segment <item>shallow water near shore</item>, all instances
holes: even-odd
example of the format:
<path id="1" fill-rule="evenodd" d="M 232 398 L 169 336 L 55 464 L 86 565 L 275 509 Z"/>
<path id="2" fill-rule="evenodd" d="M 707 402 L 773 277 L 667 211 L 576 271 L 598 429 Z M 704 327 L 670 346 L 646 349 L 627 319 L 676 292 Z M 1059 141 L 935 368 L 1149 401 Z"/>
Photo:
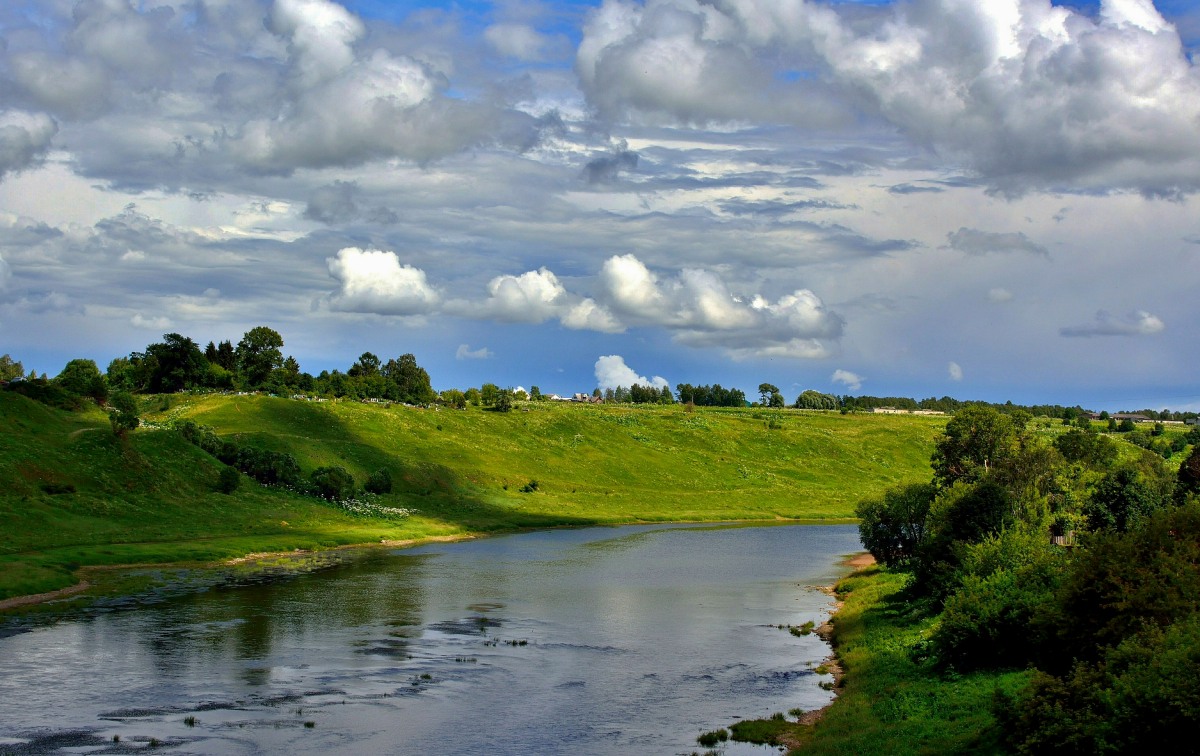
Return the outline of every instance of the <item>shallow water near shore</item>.
<path id="1" fill-rule="evenodd" d="M 0 753 L 128 753 L 146 750 L 179 754 L 339 753 L 352 754 L 684 754 L 703 751 L 695 736 L 741 719 L 824 706 L 831 698 L 814 669 L 830 651 L 816 635 L 795 636 L 785 628 L 826 619 L 832 600 L 813 586 L 831 583 L 847 571 L 838 558 L 861 548 L 854 525 L 709 526 L 662 525 L 549 531 L 392 551 L 377 549 L 346 553 L 324 570 L 238 584 L 227 581 L 148 603 L 69 615 L 0 637 Z M 770 753 L 770 749 L 727 743 L 725 754 Z"/>

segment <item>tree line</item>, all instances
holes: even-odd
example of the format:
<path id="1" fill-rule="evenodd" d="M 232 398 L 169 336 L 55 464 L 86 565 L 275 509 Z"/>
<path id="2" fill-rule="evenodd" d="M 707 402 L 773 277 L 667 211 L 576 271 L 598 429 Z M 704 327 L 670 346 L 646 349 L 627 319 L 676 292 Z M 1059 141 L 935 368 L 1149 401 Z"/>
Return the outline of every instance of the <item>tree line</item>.
<path id="1" fill-rule="evenodd" d="M 994 712 L 1009 748 L 1020 753 L 1120 753 L 1138 746 L 1187 742 L 1200 718 L 1200 570 L 1200 430 L 1194 428 L 1184 437 L 1191 450 L 1175 473 L 1158 454 L 1143 450 L 1121 453 L 1117 442 L 1088 428 L 1072 428 L 1051 441 L 1030 431 L 1028 414 L 968 405 L 948 422 L 931 458 L 932 481 L 893 488 L 857 506 L 862 541 L 880 563 L 911 575 L 904 597 L 909 613 L 937 617 L 931 637 L 911 649 L 911 655 L 935 673 L 1034 668 L 1029 684 L 1014 696 L 998 695 Z"/>

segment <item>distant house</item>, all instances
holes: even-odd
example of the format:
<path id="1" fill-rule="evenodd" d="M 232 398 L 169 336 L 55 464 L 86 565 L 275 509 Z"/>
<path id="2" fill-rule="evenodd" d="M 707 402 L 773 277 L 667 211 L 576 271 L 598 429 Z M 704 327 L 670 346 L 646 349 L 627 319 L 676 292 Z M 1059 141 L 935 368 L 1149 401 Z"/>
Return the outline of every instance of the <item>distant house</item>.
<path id="1" fill-rule="evenodd" d="M 1200 426 L 1200 418 L 1186 418 L 1183 422 L 1187 425 L 1196 426 Z"/>
<path id="2" fill-rule="evenodd" d="M 1112 418 L 1119 422 L 1125 420 L 1129 420 L 1135 423 L 1139 423 L 1150 422 L 1150 418 L 1142 414 L 1130 413 L 1116 413 L 1111 415 Z"/>

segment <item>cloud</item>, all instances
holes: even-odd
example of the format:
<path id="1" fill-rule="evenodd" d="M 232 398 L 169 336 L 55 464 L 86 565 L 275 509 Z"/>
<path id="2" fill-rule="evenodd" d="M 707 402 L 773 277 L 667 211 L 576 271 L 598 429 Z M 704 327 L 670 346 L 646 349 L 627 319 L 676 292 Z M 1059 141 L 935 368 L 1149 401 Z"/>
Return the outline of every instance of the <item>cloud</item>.
<path id="1" fill-rule="evenodd" d="M 1162 332 L 1165 328 L 1165 324 L 1160 318 L 1145 311 L 1138 311 L 1131 313 L 1123 318 L 1119 318 L 1103 310 L 1097 312 L 1092 323 L 1061 328 L 1060 335 L 1066 337 L 1127 336 L 1152 335 Z"/>
<path id="2" fill-rule="evenodd" d="M 588 19 L 575 64 L 587 98 L 604 117 L 688 122 L 745 121 L 760 123 L 835 121 L 854 106 L 903 132 L 913 144 L 932 146 L 938 154 L 978 172 L 993 190 L 1016 196 L 1034 188 L 1137 189 L 1151 196 L 1200 190 L 1200 78 L 1177 32 L 1147 0 L 1103 1 L 1097 18 L 1045 0 L 990 0 L 985 4 L 948 0 L 917 0 L 867 12 L 803 0 L 773 3 L 738 0 L 712 4 L 691 0 L 606 1 Z M 801 76 L 772 76 L 790 68 Z"/>
<path id="3" fill-rule="evenodd" d="M 1048 249 L 1033 242 L 1023 232 L 1011 233 L 992 233 L 961 227 L 956 231 L 949 233 L 947 237 L 951 248 L 969 255 L 982 255 L 992 253 L 1002 253 L 1023 252 L 1049 258 Z"/>
<path id="4" fill-rule="evenodd" d="M 650 386 L 661 388 L 669 386 L 667 380 L 659 376 L 648 378 L 638 375 L 633 369 L 626 365 L 624 358 L 618 355 L 600 356 L 595 364 L 595 375 L 598 387 L 603 389 L 616 388 L 620 386 L 627 387 L 634 385 Z"/>
<path id="5" fill-rule="evenodd" d="M 836 340 L 842 334 L 843 322 L 839 316 L 829 311 L 818 296 L 810 290 L 799 289 L 772 302 L 757 294 L 747 300 L 732 293 L 726 283 L 714 272 L 701 269 L 684 269 L 675 277 L 662 280 L 633 255 L 611 256 L 603 265 L 599 276 L 603 291 L 601 298 L 618 319 L 631 325 L 654 325 L 673 329 L 678 343 L 697 347 L 720 346 L 739 359 L 761 356 L 805 358 L 825 357 L 832 352 L 823 340 Z"/>
<path id="6" fill-rule="evenodd" d="M 856 391 L 860 389 L 864 378 L 852 372 L 841 369 L 837 369 L 831 376 L 830 381 L 833 383 L 840 383 L 845 385 L 850 391 Z"/>
<path id="7" fill-rule="evenodd" d="M 562 314 L 568 296 L 566 291 L 554 273 L 543 267 L 537 271 L 530 271 L 518 276 L 504 275 L 493 278 L 488 285 L 489 298 L 482 304 L 480 314 L 502 322 L 540 323 Z"/>
<path id="8" fill-rule="evenodd" d="M 608 309 L 591 298 L 585 298 L 570 308 L 562 317 L 561 322 L 565 327 L 576 330 L 589 330 L 607 333 L 620 333 L 626 329 Z"/>
<path id="9" fill-rule="evenodd" d="M 168 318 L 163 316 L 155 317 L 145 317 L 140 313 L 136 313 L 130 319 L 130 324 L 139 329 L 145 329 L 160 332 L 170 329 L 173 325 L 172 321 Z"/>
<path id="10" fill-rule="evenodd" d="M 340 288 L 328 298 L 332 309 L 341 311 L 405 316 L 427 314 L 434 310 L 440 299 L 438 292 L 427 283 L 425 271 L 406 265 L 401 265 L 397 255 L 390 251 L 370 250 L 348 247 L 340 250 L 335 257 L 326 259 L 330 274 L 340 282 Z"/>
<path id="11" fill-rule="evenodd" d="M 952 361 L 947 364 L 948 377 L 953 381 L 958 382 L 963 381 L 963 371 L 961 367 L 958 363 Z"/>
<path id="12" fill-rule="evenodd" d="M 468 344 L 460 344 L 456 351 L 455 356 L 456 360 L 478 360 L 489 359 L 494 356 L 494 353 L 486 347 L 481 347 L 472 351 Z"/>
<path id="13" fill-rule="evenodd" d="M 0 292 L 6 289 L 11 278 L 11 269 L 7 262 L 0 255 Z"/>
<path id="14" fill-rule="evenodd" d="M 0 179 L 10 173 L 22 170 L 37 165 L 49 149 L 52 141 L 59 128 L 49 116 L 39 113 L 11 111 L 0 112 Z"/>
<path id="15" fill-rule="evenodd" d="M 484 32 L 484 38 L 499 54 L 523 61 L 536 61 L 543 60 L 554 43 L 551 39 L 541 34 L 527 24 L 506 22 L 489 26 Z"/>
<path id="16" fill-rule="evenodd" d="M 622 171 L 632 171 L 637 168 L 639 158 L 636 152 L 630 151 L 623 144 L 616 147 L 612 154 L 598 157 L 588 162 L 585 166 L 585 175 L 589 184 L 599 184 L 612 182 L 618 179 Z"/>
<path id="17" fill-rule="evenodd" d="M 1000 304 L 1009 302 L 1014 299 L 1014 294 L 1010 290 L 1000 287 L 996 287 L 989 290 L 987 297 L 990 302 Z"/>

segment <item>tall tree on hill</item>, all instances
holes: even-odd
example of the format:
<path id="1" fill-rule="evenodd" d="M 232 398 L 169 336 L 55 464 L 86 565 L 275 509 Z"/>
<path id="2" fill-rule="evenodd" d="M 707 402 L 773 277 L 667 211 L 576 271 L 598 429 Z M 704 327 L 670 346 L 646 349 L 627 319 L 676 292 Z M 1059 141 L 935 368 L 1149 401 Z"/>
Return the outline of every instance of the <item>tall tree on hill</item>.
<path id="1" fill-rule="evenodd" d="M 10 381 L 23 379 L 25 374 L 22 363 L 18 361 L 14 362 L 9 354 L 0 355 L 0 380 L 5 380 Z"/>
<path id="2" fill-rule="evenodd" d="M 426 404 L 432 401 L 436 395 L 432 388 L 428 372 L 419 366 L 414 355 L 408 353 L 389 361 L 382 367 L 381 374 L 391 386 L 392 399 L 412 404 Z"/>
<path id="3" fill-rule="evenodd" d="M 257 389 L 265 384 L 274 370 L 282 366 L 283 358 L 281 349 L 284 344 L 282 336 L 273 329 L 263 326 L 258 326 L 247 332 L 237 345 L 235 352 L 237 368 L 244 386 L 250 389 Z"/>
<path id="4" fill-rule="evenodd" d="M 169 333 L 163 335 L 163 342 L 149 345 L 144 355 L 134 354 L 130 356 L 131 362 L 142 363 L 148 374 L 144 389 L 151 393 L 172 393 L 203 384 L 207 371 L 208 363 L 196 342 L 189 338 L 177 333 Z"/>
<path id="5" fill-rule="evenodd" d="M 108 388 L 103 376 L 92 359 L 75 359 L 68 362 L 59 375 L 55 378 L 55 382 L 65 390 L 77 396 L 93 398 L 98 404 L 102 404 L 106 401 L 108 394 Z"/>

